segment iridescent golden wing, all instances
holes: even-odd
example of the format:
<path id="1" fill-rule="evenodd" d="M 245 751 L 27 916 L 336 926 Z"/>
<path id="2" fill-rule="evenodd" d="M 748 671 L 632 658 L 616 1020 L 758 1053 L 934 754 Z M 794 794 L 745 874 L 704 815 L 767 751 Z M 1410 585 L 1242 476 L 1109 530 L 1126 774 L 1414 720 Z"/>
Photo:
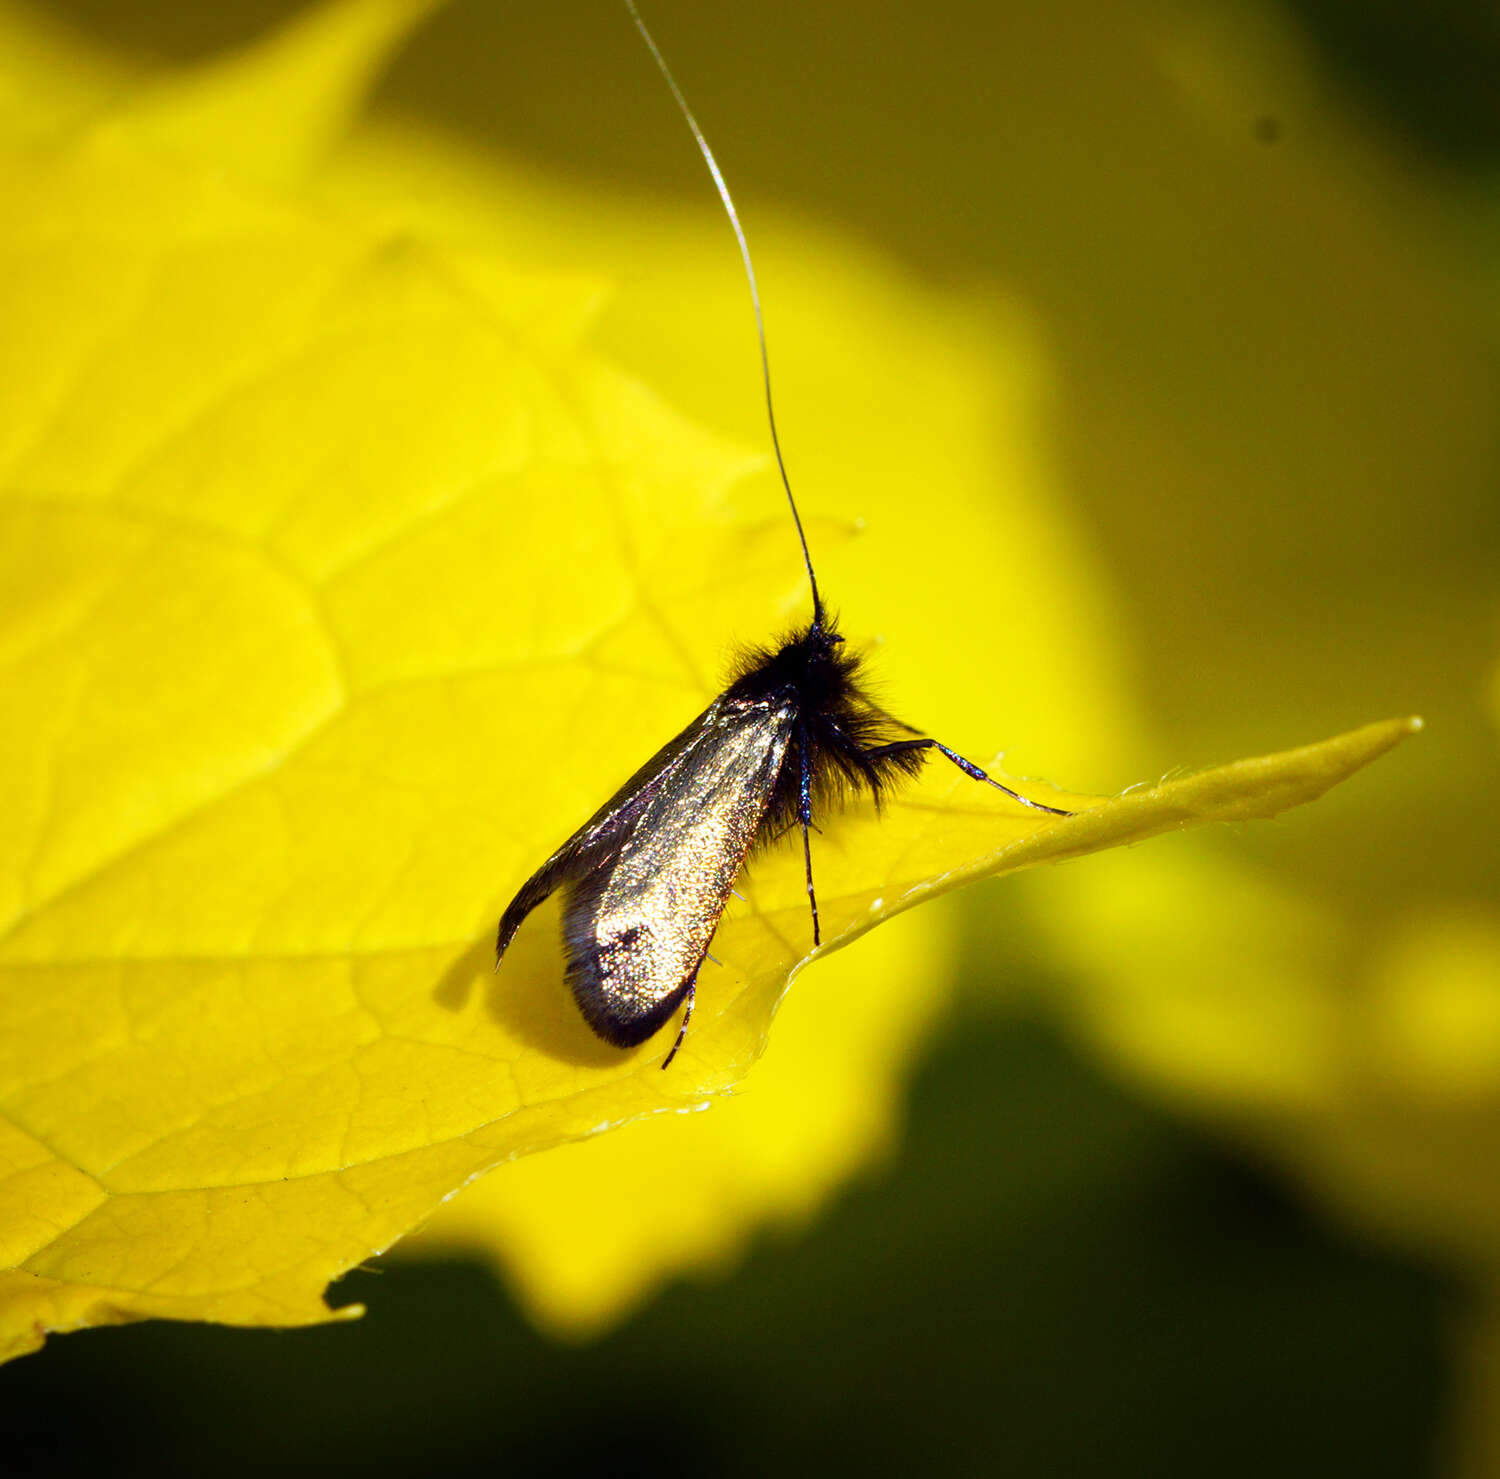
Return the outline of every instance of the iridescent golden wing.
<path id="1" fill-rule="evenodd" d="M 620 1047 L 636 1046 L 657 1031 L 687 996 L 762 820 L 783 764 L 795 721 L 793 706 L 742 702 L 723 695 L 631 778 L 522 888 L 501 920 L 497 950 L 502 953 L 526 914 L 556 889 L 564 891 L 563 923 L 568 983 L 587 1022 L 600 1037 Z"/>

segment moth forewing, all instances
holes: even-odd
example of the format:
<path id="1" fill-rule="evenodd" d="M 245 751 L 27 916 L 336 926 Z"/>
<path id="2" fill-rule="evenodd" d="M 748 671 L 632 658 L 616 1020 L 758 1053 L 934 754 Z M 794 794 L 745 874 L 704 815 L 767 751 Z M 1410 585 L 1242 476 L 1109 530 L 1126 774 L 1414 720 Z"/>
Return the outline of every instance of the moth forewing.
<path id="1" fill-rule="evenodd" d="M 541 881 L 546 893 L 562 888 L 566 979 L 587 1022 L 599 1036 L 618 1047 L 634 1046 L 654 1034 L 689 995 L 751 844 L 755 841 L 786 755 L 796 710 L 788 704 L 748 704 L 722 696 L 647 766 L 538 873 L 517 901 Z"/>
<path id="2" fill-rule="evenodd" d="M 523 885 L 501 916 L 497 934 L 497 964 L 526 917 L 559 888 L 578 882 L 606 860 L 639 823 L 642 813 L 688 760 L 703 737 L 704 725 L 713 708 L 703 713 L 640 767 L 589 819 L 573 833 Z"/>

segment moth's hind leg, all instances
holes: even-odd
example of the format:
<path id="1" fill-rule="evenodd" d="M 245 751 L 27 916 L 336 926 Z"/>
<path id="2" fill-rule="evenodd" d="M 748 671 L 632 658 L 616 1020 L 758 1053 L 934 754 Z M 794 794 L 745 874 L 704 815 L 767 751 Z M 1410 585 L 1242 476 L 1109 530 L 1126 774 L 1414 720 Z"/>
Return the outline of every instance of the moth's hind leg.
<path id="1" fill-rule="evenodd" d="M 813 946 L 816 950 L 820 945 L 820 924 L 811 864 L 810 835 L 812 828 L 812 768 L 807 739 L 804 735 L 798 747 L 800 759 L 798 806 L 798 819 L 802 832 L 805 867 L 806 885 L 812 920 Z"/>
<path id="2" fill-rule="evenodd" d="M 811 767 L 804 759 L 800 766 L 796 817 L 790 823 L 770 834 L 768 839 L 771 844 L 777 843 L 794 828 L 799 828 L 802 834 L 806 881 L 813 927 L 813 944 L 816 949 L 820 943 L 820 924 L 812 874 L 810 848 L 810 833 L 822 831 L 813 821 L 811 813 Z"/>
<path id="3" fill-rule="evenodd" d="M 693 979 L 689 982 L 686 995 L 686 1006 L 676 1038 L 671 1049 L 661 1064 L 661 1069 L 665 1070 L 673 1060 L 684 1040 L 695 1002 L 696 988 L 696 972 Z"/>
<path id="4" fill-rule="evenodd" d="M 945 745 L 928 736 L 918 739 L 898 741 L 873 748 L 865 752 L 871 759 L 898 754 L 933 749 L 938 751 L 973 779 L 987 783 L 1027 807 L 1058 816 L 1071 816 L 1075 813 L 1033 801 L 995 780 L 979 767 Z"/>

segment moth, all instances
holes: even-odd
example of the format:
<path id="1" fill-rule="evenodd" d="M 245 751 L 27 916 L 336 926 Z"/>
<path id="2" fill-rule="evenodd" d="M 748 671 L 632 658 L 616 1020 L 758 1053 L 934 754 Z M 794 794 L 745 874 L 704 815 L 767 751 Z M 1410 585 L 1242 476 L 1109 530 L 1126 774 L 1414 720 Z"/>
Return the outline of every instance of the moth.
<path id="1" fill-rule="evenodd" d="M 681 1046 L 693 1008 L 699 970 L 750 851 L 800 828 L 814 949 L 821 943 L 810 840 L 815 818 L 864 794 L 878 806 L 889 788 L 917 774 L 934 750 L 976 781 L 991 785 L 1024 806 L 1062 818 L 1072 813 L 1038 803 L 1001 784 L 959 753 L 882 710 L 868 695 L 859 656 L 850 652 L 822 598 L 777 433 L 760 293 L 745 233 L 713 152 L 633 1 L 624 2 L 660 70 L 710 172 L 738 243 L 754 311 L 771 442 L 801 549 L 812 598 L 812 619 L 775 645 L 746 655 L 722 694 L 628 779 L 525 883 L 500 917 L 496 967 L 526 917 L 553 893 L 561 890 L 566 981 L 587 1024 L 602 1040 L 625 1049 L 653 1037 L 683 1006 L 681 1025 L 661 1068 L 667 1068 Z"/>

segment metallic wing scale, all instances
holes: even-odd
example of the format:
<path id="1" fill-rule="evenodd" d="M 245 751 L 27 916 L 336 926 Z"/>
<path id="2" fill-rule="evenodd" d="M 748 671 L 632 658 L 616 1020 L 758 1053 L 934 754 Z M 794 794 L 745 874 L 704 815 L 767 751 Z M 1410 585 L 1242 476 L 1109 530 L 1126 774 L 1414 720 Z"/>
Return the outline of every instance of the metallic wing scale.
<path id="1" fill-rule="evenodd" d="M 745 857 L 757 837 L 783 765 L 796 716 L 793 704 L 743 700 L 726 693 L 641 768 L 525 885 L 501 918 L 497 945 L 502 954 L 526 915 L 554 891 L 564 890 L 563 927 L 567 981 L 588 1024 L 602 1039 L 621 1047 L 634 1046 L 656 1033 L 690 994 Z"/>

